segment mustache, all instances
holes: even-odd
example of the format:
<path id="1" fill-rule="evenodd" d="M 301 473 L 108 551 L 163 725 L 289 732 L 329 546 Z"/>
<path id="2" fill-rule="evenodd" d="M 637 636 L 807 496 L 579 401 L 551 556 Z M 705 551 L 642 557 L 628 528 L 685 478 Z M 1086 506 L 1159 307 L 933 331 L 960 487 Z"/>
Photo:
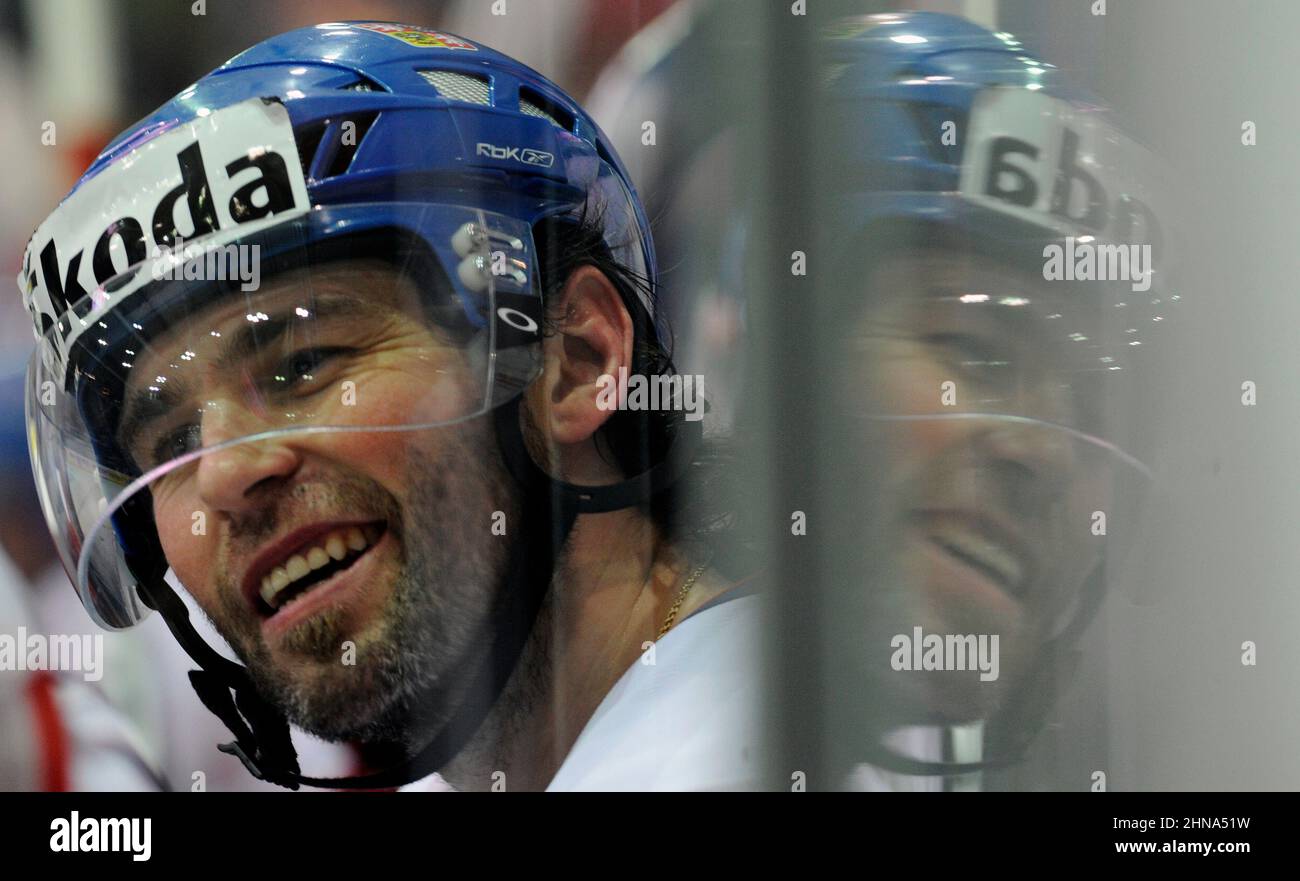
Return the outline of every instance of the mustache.
<path id="1" fill-rule="evenodd" d="M 929 478 L 931 490 L 923 495 L 929 507 L 985 512 L 1004 521 L 1013 522 L 1030 532 L 1036 523 L 1041 526 L 1059 514 L 1068 496 L 1066 482 L 1052 480 L 1047 482 L 1026 474 L 1011 463 L 986 462 L 959 467 L 940 478 Z"/>
<path id="2" fill-rule="evenodd" d="M 267 493 L 265 506 L 229 519 L 217 561 L 216 586 L 217 610 L 221 626 L 250 647 L 260 643 L 258 623 L 250 617 L 238 584 L 243 562 L 248 560 L 267 542 L 299 526 L 322 520 L 366 518 L 386 520 L 388 528 L 398 540 L 398 548 L 404 547 L 403 519 L 398 501 L 377 483 L 356 475 L 331 475 L 313 477 L 289 487 L 279 487 Z"/>
<path id="3" fill-rule="evenodd" d="M 227 531 L 228 552 L 232 558 L 254 554 L 262 544 L 301 525 L 321 520 L 362 518 L 387 521 L 390 528 L 400 536 L 401 522 L 400 506 L 391 495 L 376 483 L 357 477 L 331 477 L 303 481 L 287 489 L 278 490 L 265 506 L 230 519 Z"/>

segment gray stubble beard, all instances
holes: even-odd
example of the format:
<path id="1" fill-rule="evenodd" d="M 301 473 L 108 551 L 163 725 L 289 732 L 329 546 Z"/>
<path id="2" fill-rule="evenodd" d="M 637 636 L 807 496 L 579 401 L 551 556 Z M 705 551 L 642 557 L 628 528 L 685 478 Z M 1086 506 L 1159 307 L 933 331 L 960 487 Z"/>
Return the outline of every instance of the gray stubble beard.
<path id="1" fill-rule="evenodd" d="M 405 511 L 393 496 L 371 481 L 342 479 L 328 486 L 329 497 L 321 500 L 318 485 L 310 503 L 335 516 L 340 511 L 383 511 L 400 548 L 403 564 L 377 621 L 362 634 L 345 631 L 342 613 L 326 611 L 287 634 L 282 646 L 305 660 L 299 675 L 275 664 L 256 627 L 238 627 L 231 642 L 261 693 L 279 707 L 289 721 L 313 735 L 331 741 L 396 745 L 412 751 L 444 727 L 464 696 L 466 673 L 490 646 L 480 644 L 506 576 L 511 541 L 520 540 L 517 489 L 497 455 L 494 437 L 470 434 L 477 421 L 443 429 L 437 454 L 412 444 L 407 461 L 412 487 Z M 508 536 L 491 534 L 492 511 L 504 512 Z M 221 616 L 229 623 L 248 619 L 224 602 Z M 355 644 L 353 664 L 344 664 L 347 641 Z M 223 589 L 218 594 L 231 603 L 241 602 L 234 591 Z M 217 624 L 223 635 L 233 628 Z"/>

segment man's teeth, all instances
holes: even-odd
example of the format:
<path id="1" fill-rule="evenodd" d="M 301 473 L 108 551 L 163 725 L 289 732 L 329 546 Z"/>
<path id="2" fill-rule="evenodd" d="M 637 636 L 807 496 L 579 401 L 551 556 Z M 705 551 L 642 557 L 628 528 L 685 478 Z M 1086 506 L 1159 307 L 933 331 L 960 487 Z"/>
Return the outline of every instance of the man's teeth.
<path id="1" fill-rule="evenodd" d="M 365 550 L 379 535 L 378 530 L 370 527 L 363 529 L 355 526 L 330 532 L 316 544 L 291 556 L 281 565 L 276 567 L 262 579 L 260 590 L 261 599 L 274 608 L 276 597 L 290 585 L 313 572 L 322 568 L 334 561 L 342 561 L 348 554 Z"/>
<path id="2" fill-rule="evenodd" d="M 1005 584 L 1013 588 L 1020 586 L 1025 574 L 1025 566 L 1017 555 L 1000 545 L 966 533 L 953 531 L 936 536 L 936 540 L 961 556 L 969 558 L 994 574 Z"/>

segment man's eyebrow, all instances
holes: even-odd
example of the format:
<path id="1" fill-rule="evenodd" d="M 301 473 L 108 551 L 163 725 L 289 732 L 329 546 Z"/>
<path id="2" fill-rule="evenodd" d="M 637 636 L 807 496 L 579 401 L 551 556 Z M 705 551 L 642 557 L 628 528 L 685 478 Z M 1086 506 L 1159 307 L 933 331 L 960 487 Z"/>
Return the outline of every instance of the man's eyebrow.
<path id="1" fill-rule="evenodd" d="M 248 313 L 248 321 L 222 349 L 215 362 L 216 369 L 221 372 L 230 370 L 280 338 L 298 321 L 309 317 L 315 320 L 354 317 L 376 313 L 377 309 L 373 304 L 352 296 L 323 296 L 313 302 L 311 310 L 299 305 L 293 315 L 283 315 L 271 318 L 255 311 Z M 131 443 L 150 423 L 176 409 L 189 397 L 184 384 L 173 379 L 171 384 L 163 385 L 161 381 L 150 384 L 145 391 L 137 391 L 127 395 L 117 435 L 119 444 L 129 452 Z"/>
<path id="2" fill-rule="evenodd" d="M 147 391 L 138 391 L 128 395 L 123 411 L 123 416 L 117 432 L 117 443 L 129 454 L 134 455 L 131 446 L 137 435 L 149 424 L 179 407 L 188 396 L 182 383 L 164 385 L 158 382 L 149 386 Z"/>
<path id="3" fill-rule="evenodd" d="M 998 284 L 933 284 L 926 287 L 926 298 L 934 302 L 945 302 L 985 306 L 990 305 L 1002 307 L 969 313 L 995 319 L 1018 332 L 1037 326 L 1037 322 L 1046 318 L 1051 307 L 1040 293 L 1020 285 Z"/>
<path id="4" fill-rule="evenodd" d="M 279 339 L 298 322 L 311 317 L 313 323 L 328 319 L 357 317 L 374 314 L 378 309 L 375 305 L 353 296 L 325 295 L 313 301 L 310 309 L 303 306 L 295 307 L 294 315 L 282 314 L 273 318 L 258 312 L 248 312 L 247 322 L 223 348 L 215 363 L 219 370 L 224 371 L 235 367 Z"/>

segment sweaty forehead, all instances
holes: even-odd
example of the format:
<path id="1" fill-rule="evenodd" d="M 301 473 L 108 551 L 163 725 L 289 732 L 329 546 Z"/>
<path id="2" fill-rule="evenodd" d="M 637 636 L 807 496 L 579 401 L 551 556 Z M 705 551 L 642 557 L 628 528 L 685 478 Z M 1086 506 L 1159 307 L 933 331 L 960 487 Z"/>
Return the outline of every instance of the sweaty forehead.
<path id="1" fill-rule="evenodd" d="M 941 316 L 954 321 L 968 315 L 972 321 L 995 318 L 1006 326 L 1008 332 L 1025 334 L 1044 340 L 1060 336 L 1070 340 L 1082 336 L 1094 339 L 1103 333 L 1102 293 L 1097 283 L 1049 281 L 1030 271 L 985 254 L 918 245 L 883 257 L 870 274 L 864 293 L 868 302 L 867 321 L 923 325 Z"/>
<path id="2" fill-rule="evenodd" d="M 178 405 L 196 390 L 200 377 L 227 374 L 269 352 L 296 341 L 305 345 L 325 334 L 336 344 L 348 339 L 359 346 L 393 324 L 401 301 L 418 299 L 414 286 L 382 261 L 356 261 L 310 270 L 296 270 L 271 278 L 254 293 L 233 292 L 219 301 L 183 314 L 173 314 L 160 325 L 167 327 L 136 347 L 125 367 L 123 426 L 131 424 L 145 411 Z"/>
<path id="3" fill-rule="evenodd" d="M 966 296 L 968 302 L 982 302 L 981 296 L 993 298 L 1019 297 L 1045 309 L 1060 299 L 1060 292 L 1051 290 L 1051 285 L 1039 277 L 982 254 L 927 247 L 916 247 L 883 256 L 870 276 L 869 292 L 883 304 L 902 305 L 934 299 Z"/>
<path id="4" fill-rule="evenodd" d="M 425 325 L 398 305 L 418 301 L 418 288 L 398 271 L 379 261 L 371 265 L 364 262 L 335 265 L 326 270 L 286 272 L 250 294 L 232 293 L 196 313 L 183 316 L 132 354 L 123 391 L 124 404 L 118 428 L 118 439 L 126 444 L 148 424 L 177 407 L 192 406 L 192 398 L 210 385 L 241 375 L 246 367 L 282 357 L 293 348 L 316 345 L 354 348 L 382 344 L 386 340 Z"/>
<path id="5" fill-rule="evenodd" d="M 242 331 L 266 327 L 285 318 L 316 319 L 327 317 L 363 316 L 392 310 L 415 295 L 411 285 L 401 274 L 382 261 L 361 260 L 285 272 L 267 280 L 254 292 L 233 291 L 213 302 L 189 301 L 172 306 L 165 316 L 156 316 L 152 324 L 159 329 L 148 335 L 145 348 L 149 357 L 174 359 L 188 352 L 187 360 L 228 347 Z"/>

